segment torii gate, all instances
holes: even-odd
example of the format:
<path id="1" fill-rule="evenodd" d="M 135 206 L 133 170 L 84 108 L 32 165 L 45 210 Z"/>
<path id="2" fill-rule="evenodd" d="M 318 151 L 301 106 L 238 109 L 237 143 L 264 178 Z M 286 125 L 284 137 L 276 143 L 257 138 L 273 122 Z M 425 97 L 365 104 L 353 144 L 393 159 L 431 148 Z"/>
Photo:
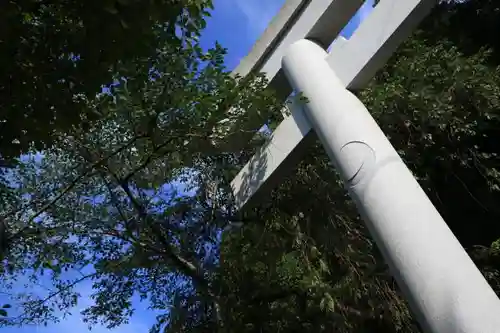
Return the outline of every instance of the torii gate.
<path id="1" fill-rule="evenodd" d="M 273 86 L 285 94 L 293 91 L 302 92 L 308 100 L 305 104 L 294 103 L 291 107 L 291 116 L 286 117 L 274 132 L 269 142 L 252 158 L 231 183 L 237 206 L 240 210 L 253 201 L 259 192 L 267 190 L 278 182 L 286 169 L 292 168 L 307 148 L 309 134 L 313 128 L 333 163 L 338 170 L 350 194 L 402 290 L 405 294 L 416 317 L 425 331 L 436 333 L 466 332 L 471 333 L 500 332 L 500 301 L 460 244 L 363 104 L 348 89 L 361 89 L 384 64 L 397 47 L 429 12 L 438 0 L 381 0 L 348 41 L 337 37 L 328 54 L 325 50 L 362 4 L 363 0 L 288 0 L 251 51 L 234 71 L 243 76 L 253 70 L 265 72 Z"/>

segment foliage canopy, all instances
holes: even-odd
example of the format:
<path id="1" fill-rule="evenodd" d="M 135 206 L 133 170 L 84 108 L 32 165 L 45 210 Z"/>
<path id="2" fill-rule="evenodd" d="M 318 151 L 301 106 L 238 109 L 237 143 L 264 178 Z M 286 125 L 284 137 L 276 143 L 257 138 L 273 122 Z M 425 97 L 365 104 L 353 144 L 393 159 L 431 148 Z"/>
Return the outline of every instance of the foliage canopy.
<path id="1" fill-rule="evenodd" d="M 155 54 L 157 47 L 167 43 L 179 43 L 181 36 L 197 34 L 204 25 L 204 18 L 211 5 L 211 0 L 136 0 L 70 1 L 23 0 L 19 1 L 2 1 L 0 8 L 0 105 L 2 112 L 0 118 L 0 154 L 5 160 L 14 158 L 34 145 L 39 150 L 51 144 L 58 131 L 71 131 L 72 127 L 86 120 L 98 118 L 99 114 L 85 109 L 85 102 L 101 91 L 101 87 L 111 84 L 117 69 L 127 63 L 142 62 Z"/>

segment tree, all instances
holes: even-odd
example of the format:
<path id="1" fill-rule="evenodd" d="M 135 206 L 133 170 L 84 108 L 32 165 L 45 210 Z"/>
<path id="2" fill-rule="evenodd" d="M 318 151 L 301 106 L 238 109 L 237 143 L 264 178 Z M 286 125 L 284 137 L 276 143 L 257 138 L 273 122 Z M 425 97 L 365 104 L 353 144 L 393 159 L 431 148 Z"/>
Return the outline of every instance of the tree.
<path id="1" fill-rule="evenodd" d="M 3 159 L 12 160 L 33 146 L 40 150 L 52 143 L 56 131 L 70 131 L 72 127 L 87 119 L 94 119 L 100 116 L 85 107 L 86 100 L 91 99 L 105 86 L 113 83 L 112 77 L 117 67 L 127 63 L 142 62 L 152 56 L 157 48 L 165 43 L 179 43 L 182 35 L 196 35 L 204 25 L 204 19 L 211 6 L 211 0 L 173 0 L 151 1 L 126 0 L 86 1 L 77 2 L 64 0 L 54 1 L 24 0 L 20 1 L 3 1 L 0 7 L 0 79 L 0 106 L 2 113 L 0 124 L 0 155 Z"/>
<path id="2" fill-rule="evenodd" d="M 8 291 L 22 275 L 35 285 L 43 276 L 50 276 L 51 290 L 43 295 L 30 294 L 15 300 L 16 308 L 0 321 L 2 325 L 40 324 L 56 320 L 55 310 L 66 312 L 79 301 L 75 288 L 80 282 L 91 280 L 93 288 L 95 304 L 83 312 L 90 323 L 102 321 L 111 328 L 125 322 L 132 311 L 131 298 L 135 295 L 148 299 L 152 308 L 164 311 L 155 328 L 157 332 L 166 327 L 179 329 L 187 324 L 186 315 L 193 323 L 218 329 L 224 327 L 220 312 L 219 292 L 212 279 L 217 260 L 217 233 L 227 224 L 231 212 L 225 202 L 229 190 L 218 183 L 223 174 L 230 171 L 227 167 L 216 169 L 226 164 L 230 166 L 247 153 L 227 154 L 219 149 L 232 127 L 244 114 L 243 110 L 255 113 L 265 107 L 278 114 L 282 106 L 275 101 L 273 92 L 266 88 L 266 81 L 262 74 L 245 78 L 233 77 L 223 67 L 223 49 L 218 46 L 205 54 L 193 40 L 186 39 L 182 44 L 164 44 L 154 57 L 119 69 L 114 79 L 121 82 L 86 105 L 94 111 L 98 109 L 102 117 L 90 125 L 77 127 L 70 136 L 60 132 L 51 149 L 45 149 L 42 161 L 29 160 L 15 169 L 12 176 L 17 183 L 16 194 L 25 200 L 10 202 L 3 217 L 8 227 L 9 243 L 1 271 L 3 288 Z M 167 185 L 175 181 L 195 192 L 191 197 L 177 193 Z"/>

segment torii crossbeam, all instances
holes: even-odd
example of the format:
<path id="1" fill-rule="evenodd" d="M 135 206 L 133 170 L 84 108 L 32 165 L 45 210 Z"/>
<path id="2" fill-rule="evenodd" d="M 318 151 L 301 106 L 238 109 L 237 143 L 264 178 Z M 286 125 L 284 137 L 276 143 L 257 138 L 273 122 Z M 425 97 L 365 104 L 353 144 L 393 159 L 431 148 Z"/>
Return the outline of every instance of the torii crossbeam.
<path id="1" fill-rule="evenodd" d="M 314 130 L 341 176 L 358 209 L 421 325 L 427 332 L 440 333 L 464 332 L 471 333 L 500 332 L 500 301 L 460 244 L 363 104 L 346 88 L 361 89 L 385 63 L 392 53 L 436 4 L 437 0 L 381 0 L 348 41 L 337 38 L 328 54 L 325 50 L 361 5 L 362 0 L 288 0 L 249 54 L 235 71 L 243 75 L 252 70 L 264 71 L 274 87 L 287 94 L 293 90 L 304 94 L 308 101 L 304 105 L 296 103 L 291 106 L 291 116 L 285 118 L 272 135 L 271 139 L 247 164 L 233 181 L 232 186 L 237 207 L 242 209 L 251 204 L 259 192 L 268 190 L 278 182 L 285 172 L 294 166 L 308 146 L 310 133 Z"/>

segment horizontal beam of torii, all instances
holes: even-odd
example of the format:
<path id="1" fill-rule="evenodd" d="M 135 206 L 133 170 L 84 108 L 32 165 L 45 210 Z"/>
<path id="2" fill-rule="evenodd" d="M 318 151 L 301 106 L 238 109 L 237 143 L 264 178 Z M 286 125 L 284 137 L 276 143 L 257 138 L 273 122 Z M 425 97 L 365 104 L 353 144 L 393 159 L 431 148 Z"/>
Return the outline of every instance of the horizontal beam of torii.
<path id="1" fill-rule="evenodd" d="M 348 41 L 341 37 L 336 39 L 332 46 L 327 60 L 345 86 L 350 89 L 358 89 L 363 88 L 388 59 L 400 44 L 428 13 L 435 3 L 435 0 L 383 0 L 374 8 L 372 13 L 364 20 Z M 312 134 L 311 127 L 300 106 L 290 105 L 291 116 L 285 118 L 273 133 L 268 143 L 262 147 L 233 180 L 232 185 L 236 207 L 241 209 L 253 199 L 258 197 L 258 192 L 267 190 L 275 186 L 276 182 L 283 177 L 283 173 L 294 168 L 311 141 L 306 139 Z M 305 37 L 320 40 L 325 46 L 330 44 L 364 1 L 351 1 L 358 4 L 348 8 L 342 7 L 343 0 L 295 1 L 291 3 L 320 3 L 328 15 L 335 16 L 339 8 L 343 9 L 341 19 L 335 21 L 335 34 L 314 30 L 312 26 L 321 26 L 327 30 L 333 28 L 322 23 L 315 25 L 314 17 L 325 21 L 334 21 L 316 8 L 309 9 L 315 16 L 304 21 L 298 20 L 299 25 L 293 28 L 293 37 L 281 41 L 278 61 L 275 56 L 269 57 L 258 45 L 270 45 L 271 53 L 275 46 L 268 41 L 273 38 L 266 34 L 272 32 L 278 35 L 274 29 L 268 28 L 251 52 L 234 71 L 243 74 L 249 73 L 249 63 L 256 62 L 257 55 L 253 54 L 257 49 L 271 61 L 260 67 L 267 75 L 274 87 L 280 83 L 285 85 L 289 94 L 291 91 L 282 71 L 280 62 L 284 52 L 292 43 Z M 279 21 L 281 27 L 286 28 L 284 17 L 293 17 L 287 2 L 271 24 Z M 307 13 L 307 9 L 302 10 Z"/>
<path id="2" fill-rule="evenodd" d="M 437 0 L 382 0 L 348 42 L 339 38 L 334 44 L 329 55 L 323 48 L 331 41 L 315 38 L 311 31 L 318 35 L 327 36 L 325 22 L 347 23 L 349 10 L 334 13 L 329 17 L 319 10 L 307 11 L 315 5 L 331 9 L 330 5 L 342 8 L 342 4 L 352 4 L 352 0 L 324 0 L 298 1 L 290 0 L 274 21 L 274 27 L 282 26 L 285 32 L 274 31 L 275 37 L 263 36 L 271 50 L 260 54 L 263 64 L 257 64 L 256 68 L 272 68 L 267 77 L 276 83 L 275 76 L 282 75 L 287 82 L 282 85 L 303 93 L 308 100 L 305 104 L 295 103 L 292 107 L 292 115 L 286 118 L 274 132 L 269 143 L 255 155 L 232 182 L 236 203 L 241 210 L 258 192 L 275 185 L 286 169 L 292 168 L 307 147 L 307 137 L 313 128 L 343 180 L 348 190 L 412 309 L 425 331 L 437 333 L 468 332 L 497 332 L 500 328 L 500 301 L 460 244 L 363 104 L 346 88 L 362 88 L 435 4 Z M 273 52 L 280 58 L 279 67 Z M 314 16 L 319 18 L 315 21 L 309 19 Z"/>
<path id="3" fill-rule="evenodd" d="M 288 83 L 281 68 L 281 60 L 288 47 L 294 42 L 302 38 L 312 39 L 326 47 L 331 43 L 362 4 L 363 0 L 336 1 L 328 0 L 287 0 L 277 16 L 275 16 L 263 34 L 255 44 L 248 55 L 242 60 L 232 73 L 234 75 L 245 76 L 251 73 L 263 72 L 269 80 L 269 86 L 275 90 L 276 94 L 284 100 L 293 91 Z M 219 149 L 227 151 L 240 151 L 252 138 L 251 131 L 260 128 L 263 124 L 262 117 L 269 117 L 265 110 L 260 110 L 260 116 L 250 115 L 242 121 L 235 124 L 225 142 Z"/>

